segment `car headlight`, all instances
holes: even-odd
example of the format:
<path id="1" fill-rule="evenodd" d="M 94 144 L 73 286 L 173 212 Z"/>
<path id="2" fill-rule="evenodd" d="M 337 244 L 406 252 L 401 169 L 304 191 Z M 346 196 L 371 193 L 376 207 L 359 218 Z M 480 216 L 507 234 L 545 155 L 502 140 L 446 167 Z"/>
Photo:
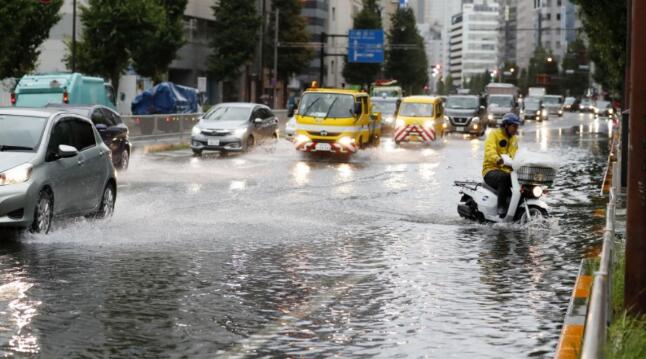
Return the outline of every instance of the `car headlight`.
<path id="1" fill-rule="evenodd" d="M 426 120 L 423 125 L 423 127 L 429 129 L 427 128 L 431 128 L 435 126 L 435 121 L 433 120 Z"/>
<path id="2" fill-rule="evenodd" d="M 397 119 L 395 123 L 395 124 L 397 128 L 403 127 L 407 126 L 406 125 L 405 121 L 401 119 Z"/>
<path id="3" fill-rule="evenodd" d="M 537 111 L 536 114 L 537 115 L 541 115 L 541 111 Z"/>
<path id="4" fill-rule="evenodd" d="M 608 109 L 608 113 L 612 115 L 614 112 L 614 110 L 612 109 Z"/>
<path id="5" fill-rule="evenodd" d="M 342 145 L 347 146 L 351 145 L 355 143 L 355 139 L 354 138 L 346 137 L 341 137 L 337 142 Z"/>
<path id="6" fill-rule="evenodd" d="M 296 141 L 298 143 L 304 143 L 309 142 L 311 141 L 309 137 L 301 134 L 302 135 L 297 136 Z"/>
<path id="7" fill-rule="evenodd" d="M 548 115 L 548 111 L 547 110 L 543 110 L 542 113 L 543 116 L 547 116 Z"/>
<path id="8" fill-rule="evenodd" d="M 234 131 L 234 135 L 237 137 L 242 137 L 246 134 L 247 130 L 247 128 L 239 128 L 241 129 L 237 129 Z"/>
<path id="9" fill-rule="evenodd" d="M 489 114 L 488 117 L 489 120 L 493 120 L 494 118 L 495 117 L 491 114 Z"/>
<path id="10" fill-rule="evenodd" d="M 0 186 L 18 184 L 26 182 L 31 178 L 32 171 L 33 169 L 33 165 L 29 163 L 23 164 L 8 170 L 0 174 Z"/>
<path id="11" fill-rule="evenodd" d="M 201 128 L 197 125 L 192 128 L 192 135 L 195 136 L 200 134 L 201 132 Z"/>
<path id="12" fill-rule="evenodd" d="M 535 198 L 539 198 L 542 196 L 543 192 L 543 191 L 542 187 L 538 186 L 534 186 L 532 189 L 532 194 Z"/>
<path id="13" fill-rule="evenodd" d="M 472 123 L 479 123 L 480 119 L 479 117 L 473 117 L 472 119 Z"/>

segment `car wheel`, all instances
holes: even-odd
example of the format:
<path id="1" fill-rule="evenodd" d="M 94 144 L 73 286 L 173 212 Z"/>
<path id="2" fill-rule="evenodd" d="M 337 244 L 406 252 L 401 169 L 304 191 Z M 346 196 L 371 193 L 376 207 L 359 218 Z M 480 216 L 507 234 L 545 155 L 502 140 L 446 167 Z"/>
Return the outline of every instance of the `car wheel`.
<path id="1" fill-rule="evenodd" d="M 50 193 L 44 190 L 42 190 L 39 195 L 34 212 L 34 219 L 30 228 L 30 232 L 35 233 L 41 233 L 46 234 L 50 231 L 53 215 L 53 199 Z"/>
<path id="2" fill-rule="evenodd" d="M 129 165 L 129 160 L 130 162 L 129 155 L 129 151 L 126 150 L 122 152 L 121 159 L 119 167 L 119 170 L 124 171 L 128 169 Z"/>
<path id="3" fill-rule="evenodd" d="M 103 192 L 102 198 L 100 203 L 99 208 L 95 216 L 98 219 L 102 219 L 111 217 L 114 211 L 115 201 L 116 195 L 115 197 L 115 192 L 114 187 L 112 183 L 108 183 L 105 188 Z"/>
<path id="4" fill-rule="evenodd" d="M 248 152 L 255 144 L 255 140 L 253 136 L 248 136 L 243 151 L 244 152 Z"/>
<path id="5" fill-rule="evenodd" d="M 192 149 L 192 151 L 194 155 L 195 156 L 200 157 L 202 154 L 202 150 Z"/>

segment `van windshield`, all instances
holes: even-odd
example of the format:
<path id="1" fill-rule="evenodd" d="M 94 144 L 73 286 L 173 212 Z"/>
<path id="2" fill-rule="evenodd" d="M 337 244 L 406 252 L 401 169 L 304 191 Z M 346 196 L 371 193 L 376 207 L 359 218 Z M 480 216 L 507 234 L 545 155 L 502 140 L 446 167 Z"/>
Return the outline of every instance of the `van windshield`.
<path id="1" fill-rule="evenodd" d="M 490 95 L 488 99 L 488 105 L 492 105 L 500 107 L 513 107 L 513 97 L 511 96 L 499 95 Z"/>
<path id="2" fill-rule="evenodd" d="M 48 93 L 30 93 L 18 94 L 16 100 L 15 107 L 43 107 L 49 104 L 63 104 L 63 93 L 59 92 L 50 92 Z"/>
<path id="3" fill-rule="evenodd" d="M 47 120 L 45 117 L 36 117 L 12 115 L 0 115 L 0 151 L 35 151 L 41 139 Z"/>
<path id="4" fill-rule="evenodd" d="M 396 111 L 396 102 L 377 101 L 373 101 L 373 112 L 376 113 L 380 113 L 383 115 L 393 115 Z"/>
<path id="5" fill-rule="evenodd" d="M 430 117 L 434 116 L 434 105 L 429 103 L 412 103 L 408 102 L 406 103 L 402 103 L 399 113 L 399 115 L 407 117 Z"/>
<path id="6" fill-rule="evenodd" d="M 323 118 L 348 118 L 353 116 L 354 97 L 351 95 L 327 93 L 306 93 L 301 101 L 298 113 L 299 115 Z"/>

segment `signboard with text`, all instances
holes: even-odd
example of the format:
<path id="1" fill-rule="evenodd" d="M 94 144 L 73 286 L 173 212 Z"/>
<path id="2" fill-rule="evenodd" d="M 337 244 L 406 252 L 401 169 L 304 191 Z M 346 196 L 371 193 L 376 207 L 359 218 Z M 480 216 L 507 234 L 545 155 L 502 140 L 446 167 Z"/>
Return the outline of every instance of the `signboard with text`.
<path id="1" fill-rule="evenodd" d="M 360 29 L 358 30 L 350 30 L 349 34 L 348 57 L 348 62 L 353 63 L 384 63 L 384 33 L 383 29 Z"/>

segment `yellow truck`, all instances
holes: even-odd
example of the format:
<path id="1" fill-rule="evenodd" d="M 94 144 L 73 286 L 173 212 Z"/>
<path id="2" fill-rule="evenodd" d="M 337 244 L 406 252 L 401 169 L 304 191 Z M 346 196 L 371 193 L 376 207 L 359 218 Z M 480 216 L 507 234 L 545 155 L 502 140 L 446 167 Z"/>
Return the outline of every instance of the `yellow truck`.
<path id="1" fill-rule="evenodd" d="M 444 112 L 443 103 L 440 97 L 422 96 L 411 96 L 403 99 L 396 115 L 395 125 L 394 140 L 396 144 L 404 142 L 417 142 L 429 144 L 445 136 L 446 130 L 448 126 L 448 122 Z"/>
<path id="2" fill-rule="evenodd" d="M 339 89 L 313 88 L 306 91 L 303 95 L 295 115 L 296 128 L 294 138 L 295 148 L 300 151 L 314 153 L 319 152 L 348 155 L 368 146 L 378 144 L 381 136 L 381 115 L 372 113 L 372 105 L 368 93 L 351 90 Z"/>

